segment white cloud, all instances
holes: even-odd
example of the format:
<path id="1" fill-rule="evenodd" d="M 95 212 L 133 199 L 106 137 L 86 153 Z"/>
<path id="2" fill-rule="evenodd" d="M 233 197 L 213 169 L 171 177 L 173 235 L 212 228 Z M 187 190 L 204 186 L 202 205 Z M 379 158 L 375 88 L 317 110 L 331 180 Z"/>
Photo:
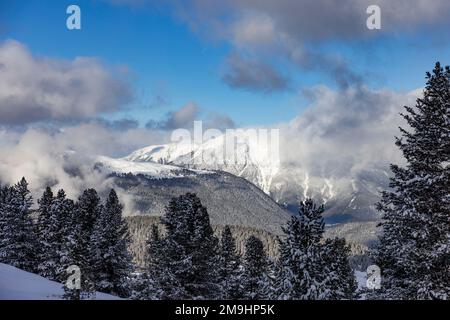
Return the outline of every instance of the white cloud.
<path id="1" fill-rule="evenodd" d="M 30 128 L 23 132 L 18 132 L 10 130 L 0 130 L 0 182 L 10 184 L 17 182 L 21 177 L 25 176 L 29 182 L 35 194 L 39 194 L 48 184 L 56 189 L 64 188 L 70 197 L 76 197 L 86 188 L 95 188 L 102 191 L 111 185 L 104 175 L 94 169 L 95 158 L 99 155 L 106 155 L 116 157 L 125 155 L 138 148 L 166 141 L 166 134 L 159 132 L 143 129 L 131 129 L 118 131 L 113 128 L 108 127 L 94 123 L 90 124 L 79 124 L 62 128 L 56 131 L 52 131 L 36 128 Z"/>
<path id="2" fill-rule="evenodd" d="M 389 163 L 402 161 L 402 156 L 394 144 L 394 137 L 399 135 L 398 126 L 406 126 L 399 113 L 403 111 L 403 105 L 413 105 L 421 90 L 403 94 L 388 90 L 373 91 L 365 87 L 348 88 L 337 92 L 325 87 L 316 87 L 308 93 L 312 100 L 312 106 L 288 124 L 283 126 L 282 132 L 284 133 L 281 145 L 283 161 L 294 164 L 317 176 L 332 174 L 343 177 L 348 177 L 361 170 L 375 167 L 387 169 Z"/>
<path id="3" fill-rule="evenodd" d="M 232 52 L 237 52 L 241 57 L 245 54 L 251 55 L 252 59 L 240 59 L 239 70 L 251 70 L 258 75 L 258 82 L 252 81 L 255 85 L 248 87 L 249 81 L 240 81 L 243 77 L 226 74 L 222 79 L 233 87 L 249 90 L 267 92 L 267 84 L 273 82 L 273 74 L 281 74 L 275 68 L 271 67 L 272 72 L 266 72 L 268 66 L 273 66 L 279 61 L 286 62 L 302 72 L 315 71 L 325 74 L 344 88 L 361 83 L 365 72 L 357 73 L 343 56 L 330 54 L 320 50 L 320 43 L 328 41 L 340 41 L 347 43 L 354 41 L 370 39 L 379 36 L 415 31 L 426 26 L 437 27 L 448 27 L 450 23 L 450 2 L 446 0 L 313 0 L 231 0 L 227 1 L 181 0 L 162 1 L 152 0 L 108 0 L 113 3 L 133 6 L 146 4 L 163 8 L 169 8 L 173 15 L 185 22 L 193 31 L 209 39 L 226 41 L 232 45 Z M 382 29 L 375 32 L 367 29 L 366 22 L 368 15 L 365 10 L 371 5 L 380 5 L 382 15 Z M 236 69 L 236 59 L 228 58 L 226 62 L 230 70 Z M 240 71 L 238 75 L 249 75 Z M 281 86 L 280 90 L 289 88 Z"/>
<path id="4" fill-rule="evenodd" d="M 117 111 L 132 98 L 130 91 L 126 83 L 116 77 L 110 72 L 96 59 L 79 57 L 71 61 L 34 57 L 21 43 L 14 41 L 8 41 L 0 44 L 0 124 L 13 125 L 18 125 L 47 120 L 70 121 L 93 117 L 100 113 Z"/>

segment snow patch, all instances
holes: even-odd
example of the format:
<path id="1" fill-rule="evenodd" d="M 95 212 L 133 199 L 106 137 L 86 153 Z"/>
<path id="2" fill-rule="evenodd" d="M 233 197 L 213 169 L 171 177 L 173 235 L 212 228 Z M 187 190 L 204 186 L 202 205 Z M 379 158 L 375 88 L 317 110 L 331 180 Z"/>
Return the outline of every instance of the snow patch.
<path id="1" fill-rule="evenodd" d="M 0 300 L 61 300 L 64 293 L 63 285 L 59 283 L 52 281 L 35 274 L 27 272 L 17 268 L 4 264 L 0 263 Z M 107 294 L 101 293 L 97 293 L 93 299 L 104 300 L 116 300 L 120 298 Z"/>
<path id="2" fill-rule="evenodd" d="M 130 161 L 125 158 L 119 159 L 115 159 L 103 156 L 97 157 L 97 162 L 102 165 L 102 169 L 108 171 L 106 172 L 121 174 L 131 174 L 136 175 L 140 174 L 148 176 L 155 179 L 172 178 L 183 177 L 198 174 L 205 174 L 211 172 L 204 170 L 195 170 L 182 168 L 177 166 L 151 162 L 142 162 Z"/>

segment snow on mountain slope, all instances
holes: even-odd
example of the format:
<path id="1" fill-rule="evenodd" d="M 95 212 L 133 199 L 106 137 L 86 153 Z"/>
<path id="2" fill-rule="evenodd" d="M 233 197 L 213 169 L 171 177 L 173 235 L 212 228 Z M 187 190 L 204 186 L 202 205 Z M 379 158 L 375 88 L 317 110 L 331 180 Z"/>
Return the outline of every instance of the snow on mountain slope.
<path id="1" fill-rule="evenodd" d="M 290 213 L 257 187 L 246 179 L 220 170 L 216 171 L 188 168 L 172 164 L 164 164 L 171 154 L 172 146 L 158 146 L 142 149 L 127 157 L 119 159 L 104 157 L 97 157 L 96 168 L 112 176 L 117 189 L 126 198 L 129 206 L 124 209 L 128 215 L 145 215 L 160 216 L 164 214 L 165 208 L 172 198 L 188 192 L 196 193 L 207 208 L 213 225 L 222 225 L 243 226 L 267 231 L 276 234 L 280 234 L 282 225 L 286 223 L 290 217 Z M 160 158 L 155 157 L 156 153 Z"/>
<path id="2" fill-rule="evenodd" d="M 136 162 L 153 162 L 165 164 L 174 162 L 177 159 L 191 153 L 194 150 L 191 144 L 181 144 L 171 143 L 173 144 L 160 145 L 156 145 L 143 148 L 135 151 L 123 159 L 126 160 Z"/>
<path id="3" fill-rule="evenodd" d="M 319 202 L 324 203 L 326 208 L 325 216 L 330 223 L 335 223 L 358 220 L 362 221 L 375 220 L 379 218 L 374 205 L 379 199 L 381 190 L 388 188 L 388 174 L 384 168 L 367 168 L 358 172 L 336 172 L 332 167 L 327 170 L 316 170 L 316 172 L 309 172 L 299 164 L 268 161 L 267 149 L 262 145 L 251 145 L 251 139 L 244 134 L 234 146 L 233 152 L 226 152 L 226 138 L 221 136 L 208 140 L 201 145 L 174 143 L 147 147 L 136 151 L 124 158 L 129 161 L 139 163 L 147 161 L 185 167 L 183 168 L 222 171 L 244 178 L 257 186 L 267 194 L 293 212 L 297 211 L 298 203 L 306 198 L 312 198 Z"/>
<path id="4" fill-rule="evenodd" d="M 116 190 L 125 195 L 132 200 L 133 209 L 125 208 L 129 215 L 141 215 L 160 216 L 164 214 L 165 208 L 173 197 L 177 197 L 188 192 L 195 193 L 200 199 L 208 211 L 212 224 L 216 226 L 221 225 L 239 226 L 263 230 L 277 235 L 281 234 L 281 228 L 290 220 L 290 213 L 272 199 L 253 184 L 244 179 L 225 172 L 217 172 L 209 174 L 200 174 L 168 179 L 153 179 L 146 175 L 112 175 Z"/>
<path id="5" fill-rule="evenodd" d="M 201 170 L 189 170 L 178 166 L 168 165 L 147 161 L 149 162 L 144 162 L 130 161 L 126 159 L 115 159 L 103 156 L 97 158 L 97 165 L 99 165 L 107 172 L 121 174 L 135 174 L 133 175 L 141 174 L 146 175 L 155 179 L 170 178 L 174 178 L 197 174 L 207 173 L 207 171 Z"/>
<path id="6" fill-rule="evenodd" d="M 61 300 L 64 293 L 63 286 L 62 284 L 46 279 L 38 275 L 24 271 L 20 269 L 4 264 L 0 263 L 0 300 Z M 114 296 L 102 293 L 97 293 L 93 299 L 104 300 L 115 300 L 120 298 Z"/>
<path id="7" fill-rule="evenodd" d="M 233 140 L 233 148 L 226 149 L 227 141 L 225 135 L 218 136 L 204 142 L 203 144 L 197 145 L 193 143 L 172 143 L 164 145 L 150 146 L 136 151 L 123 159 L 135 162 L 144 162 L 148 161 L 152 162 L 178 165 L 186 168 L 224 171 L 245 178 L 259 187 L 268 194 L 273 178 L 279 170 L 279 162 L 269 154 L 270 146 L 263 142 L 264 138 L 255 142 L 251 134 L 244 131 Z"/>

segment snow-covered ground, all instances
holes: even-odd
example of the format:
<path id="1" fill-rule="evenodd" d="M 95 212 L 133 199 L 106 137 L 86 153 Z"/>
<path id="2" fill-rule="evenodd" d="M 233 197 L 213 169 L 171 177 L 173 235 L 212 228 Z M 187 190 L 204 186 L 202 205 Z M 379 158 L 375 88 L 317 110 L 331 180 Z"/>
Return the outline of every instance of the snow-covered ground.
<path id="1" fill-rule="evenodd" d="M 8 265 L 0 263 L 0 300 L 61 300 L 64 293 L 63 286 L 62 284 L 48 280 L 38 275 L 24 271 Z M 97 293 L 93 299 L 106 300 L 115 300 L 120 298 L 114 296 L 102 293 Z"/>
<path id="2" fill-rule="evenodd" d="M 367 278 L 366 272 L 362 271 L 355 270 L 355 276 L 359 291 L 360 290 L 365 289 L 367 286 L 366 282 Z"/>

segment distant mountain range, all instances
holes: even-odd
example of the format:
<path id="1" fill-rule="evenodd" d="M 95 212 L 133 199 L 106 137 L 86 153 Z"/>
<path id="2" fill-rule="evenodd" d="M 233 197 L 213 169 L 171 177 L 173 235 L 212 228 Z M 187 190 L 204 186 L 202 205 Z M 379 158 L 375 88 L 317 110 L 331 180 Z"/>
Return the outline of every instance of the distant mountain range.
<path id="1" fill-rule="evenodd" d="M 193 170 L 224 171 L 243 178 L 257 186 L 281 205 L 292 212 L 296 212 L 300 201 L 310 197 L 325 205 L 326 211 L 325 216 L 328 223 L 335 223 L 355 221 L 371 221 L 378 220 L 379 216 L 375 208 L 375 203 L 379 200 L 380 192 L 388 188 L 389 180 L 389 175 L 386 168 L 366 168 L 356 173 L 350 173 L 346 176 L 329 174 L 311 174 L 304 169 L 294 164 L 280 162 L 275 164 L 267 161 L 265 153 L 256 151 L 250 145 L 248 139 L 241 139 L 235 146 L 233 160 L 229 158 L 229 153 L 225 152 L 225 136 L 219 136 L 206 142 L 199 146 L 185 145 L 177 143 L 150 146 L 136 151 L 121 160 L 138 165 L 146 163 L 158 163 Z M 198 161 L 198 157 L 208 155 L 208 162 Z M 222 159 L 214 160 L 214 155 L 225 155 Z M 234 159 L 241 159 L 237 164 Z"/>
<path id="2" fill-rule="evenodd" d="M 208 210 L 212 224 L 217 225 L 225 225 L 255 228 L 277 235 L 281 234 L 281 226 L 286 224 L 290 216 L 289 212 L 256 186 L 245 179 L 223 171 L 211 171 L 187 169 L 175 166 L 149 162 L 134 162 L 123 159 L 111 159 L 102 156 L 95 167 L 110 174 L 116 186 L 123 194 L 132 199 L 133 207 L 131 211 L 133 215 L 141 215 L 160 216 L 164 214 L 165 207 L 172 198 L 189 192 L 196 193 Z"/>
<path id="3" fill-rule="evenodd" d="M 352 176 L 346 177 L 309 175 L 306 171 L 292 164 L 281 163 L 270 165 L 256 153 L 251 152 L 245 140 L 235 147 L 242 162 L 235 163 L 226 158 L 202 163 L 196 158 L 206 154 L 213 158 L 224 146 L 224 138 L 218 137 L 196 148 L 175 143 L 151 146 L 138 150 L 123 158 L 118 159 L 98 157 L 96 168 L 109 174 L 114 180 L 115 185 L 131 201 L 133 208 L 127 211 L 135 215 L 141 215 L 158 217 L 164 214 L 164 210 L 171 198 L 189 192 L 196 193 L 208 209 L 212 225 L 221 227 L 225 225 L 267 232 L 276 236 L 282 234 L 281 226 L 285 225 L 291 214 L 297 213 L 299 201 L 309 197 L 325 205 L 325 217 L 328 235 L 344 237 L 354 243 L 370 245 L 376 238 L 379 215 L 375 209 L 381 190 L 388 188 L 388 173 L 381 168 L 368 168 Z"/>

